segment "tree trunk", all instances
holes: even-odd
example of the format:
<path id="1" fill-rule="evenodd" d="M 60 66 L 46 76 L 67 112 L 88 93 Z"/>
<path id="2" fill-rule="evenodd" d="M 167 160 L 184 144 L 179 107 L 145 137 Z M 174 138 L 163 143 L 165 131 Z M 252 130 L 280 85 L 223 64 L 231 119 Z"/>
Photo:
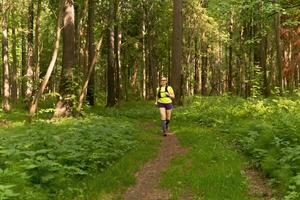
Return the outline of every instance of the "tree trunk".
<path id="1" fill-rule="evenodd" d="M 232 63 L 233 59 L 233 49 L 232 45 L 233 41 L 233 15 L 231 11 L 230 17 L 229 32 L 230 42 L 228 50 L 229 51 L 228 64 L 228 92 L 232 93 L 233 91 L 233 83 L 232 85 L 233 79 L 233 67 Z"/>
<path id="2" fill-rule="evenodd" d="M 26 49 L 26 42 L 25 31 L 22 32 L 21 45 L 21 50 L 22 48 L 21 57 L 22 57 L 21 64 L 21 77 L 22 77 L 21 82 L 21 86 L 20 90 L 21 92 L 21 96 L 24 100 L 25 99 L 26 87 L 26 78 L 25 80 L 26 72 L 26 67 L 27 63 L 26 54 L 27 54 Z M 22 21 L 21 25 L 21 29 L 24 30 L 25 30 L 25 23 Z"/>
<path id="3" fill-rule="evenodd" d="M 28 11 L 28 25 L 27 44 L 27 53 L 28 53 L 26 79 L 26 87 L 25 100 L 27 109 L 29 109 L 31 99 L 33 91 L 33 29 L 34 11 L 34 4 L 33 0 L 31 0 L 30 3 Z"/>
<path id="4" fill-rule="evenodd" d="M 171 84 L 174 89 L 176 97 L 175 100 L 175 104 L 181 105 L 182 103 L 182 98 L 181 100 L 182 92 L 182 79 L 181 81 L 182 75 L 182 68 L 181 64 L 182 60 L 182 48 L 183 30 L 182 9 L 182 0 L 173 0 L 173 25 L 172 46 L 172 59 L 171 80 Z"/>
<path id="5" fill-rule="evenodd" d="M 280 36 L 281 23 L 280 18 L 280 13 L 277 13 L 274 17 L 274 21 L 275 37 L 276 53 L 276 57 L 277 73 L 277 86 L 279 89 L 281 96 L 283 93 L 283 82 L 282 61 L 283 56 L 282 55 L 282 48 Z M 276 1 L 278 0 L 274 0 L 274 3 L 278 2 Z"/>
<path id="6" fill-rule="evenodd" d="M 142 49 L 142 58 L 143 62 L 142 77 L 142 96 L 145 101 L 147 97 L 146 80 L 146 47 L 146 5 L 145 0 L 142 1 L 143 13 L 142 30 Z"/>
<path id="7" fill-rule="evenodd" d="M 62 67 L 60 87 L 60 93 L 61 97 L 56 106 L 54 117 L 58 117 L 69 116 L 72 114 L 72 97 L 71 99 L 72 91 L 72 83 L 73 75 L 72 70 L 74 66 L 75 62 L 75 27 L 74 20 L 75 22 L 74 7 L 74 0 L 66 0 L 64 10 L 64 18 L 63 41 L 63 50 Z"/>
<path id="8" fill-rule="evenodd" d="M 201 94 L 205 96 L 206 94 L 207 96 L 207 80 L 208 64 L 208 56 L 207 58 L 208 50 L 208 45 L 202 39 L 201 50 L 201 59 L 202 63 L 201 70 Z"/>
<path id="9" fill-rule="evenodd" d="M 115 54 L 115 72 L 116 96 L 116 100 L 118 104 L 119 104 L 122 98 L 121 83 L 122 83 L 121 74 L 121 51 L 122 37 L 122 33 L 120 24 L 121 22 L 120 7 L 120 2 L 119 0 L 115 0 L 114 4 L 115 14 L 115 38 L 114 40 L 115 44 L 114 43 L 115 49 L 114 48 Z"/>
<path id="10" fill-rule="evenodd" d="M 40 72 L 40 35 L 40 24 L 41 6 L 41 0 L 38 0 L 37 3 L 37 11 L 35 25 L 35 48 L 34 55 L 35 59 L 34 60 L 35 66 L 34 79 L 34 83 L 35 89 L 38 88 L 39 84 Z"/>
<path id="11" fill-rule="evenodd" d="M 268 77 L 268 70 L 266 62 L 267 60 L 267 45 L 268 47 L 267 40 L 267 35 L 266 35 L 262 37 L 260 44 L 260 50 L 261 54 L 260 59 L 260 65 L 262 69 L 263 73 L 263 85 L 264 83 L 263 92 L 265 97 L 269 97 L 271 94 Z"/>
<path id="12" fill-rule="evenodd" d="M 94 32 L 94 28 L 95 8 L 95 0 L 89 0 L 88 3 L 88 28 L 87 32 L 88 40 L 88 67 L 90 70 L 95 54 L 95 47 Z M 87 93 L 87 100 L 91 106 L 94 106 L 95 104 L 95 94 L 94 96 L 95 90 L 95 68 L 93 67 L 88 84 Z"/>
<path id="13" fill-rule="evenodd" d="M 18 92 L 17 85 L 17 79 L 18 81 L 17 70 L 18 63 L 17 56 L 17 43 L 16 28 L 14 27 L 12 27 L 12 53 L 13 61 L 11 73 L 11 92 L 12 102 L 15 103 L 17 102 L 18 97 L 17 90 Z M 14 12 L 12 15 L 14 19 Z"/>
<path id="14" fill-rule="evenodd" d="M 122 99 L 122 80 L 121 71 L 122 73 L 121 64 L 121 53 L 122 37 L 122 33 L 120 29 L 120 26 L 117 26 L 116 28 L 115 35 L 116 33 L 115 44 L 115 50 L 116 72 L 116 98 L 119 104 Z"/>
<path id="15" fill-rule="evenodd" d="M 195 66 L 193 67 L 195 67 L 194 72 L 194 79 L 195 83 L 194 88 L 194 94 L 196 95 L 200 93 L 200 75 L 199 58 L 198 39 L 199 38 L 195 37 L 195 49 L 194 62 Z"/>
<path id="16" fill-rule="evenodd" d="M 114 43 L 114 25 L 115 17 L 114 0 L 110 0 L 109 11 L 109 19 L 108 26 L 109 24 L 108 31 L 108 55 L 107 82 L 107 102 L 106 107 L 113 107 L 116 103 L 115 84 L 115 68 Z"/>
<path id="17" fill-rule="evenodd" d="M 7 18 L 8 6 L 6 1 L 2 1 L 2 50 L 3 70 L 3 95 L 2 108 L 4 112 L 8 112 L 11 110 L 10 101 L 10 92 L 9 73 L 9 60 L 8 51 L 7 24 Z"/>
<path id="18" fill-rule="evenodd" d="M 65 0 L 60 0 L 60 4 L 59 13 L 57 21 L 56 30 L 56 39 L 54 48 L 51 61 L 49 65 L 46 73 L 44 79 L 39 88 L 39 90 L 35 96 L 35 97 L 32 102 L 29 111 L 29 117 L 28 119 L 31 123 L 32 118 L 36 111 L 38 104 L 39 99 L 43 93 L 45 89 L 51 75 L 54 68 L 58 53 L 60 40 L 61 30 L 60 24 L 61 24 L 63 12 L 63 8 L 65 3 Z"/>

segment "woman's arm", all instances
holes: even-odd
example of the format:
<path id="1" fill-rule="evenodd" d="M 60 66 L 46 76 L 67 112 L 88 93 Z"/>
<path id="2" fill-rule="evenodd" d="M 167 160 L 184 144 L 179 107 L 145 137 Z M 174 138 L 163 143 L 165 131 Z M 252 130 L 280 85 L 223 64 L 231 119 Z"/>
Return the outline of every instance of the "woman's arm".
<path id="1" fill-rule="evenodd" d="M 166 92 L 166 95 L 171 98 L 174 99 L 175 98 L 175 94 L 174 93 L 170 93 Z"/>

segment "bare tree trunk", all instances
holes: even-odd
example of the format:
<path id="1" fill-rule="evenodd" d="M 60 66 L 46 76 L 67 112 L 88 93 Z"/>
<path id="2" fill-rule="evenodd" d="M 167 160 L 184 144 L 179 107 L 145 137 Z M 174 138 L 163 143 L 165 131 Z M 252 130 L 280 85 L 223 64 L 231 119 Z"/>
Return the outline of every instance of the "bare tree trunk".
<path id="1" fill-rule="evenodd" d="M 267 35 L 263 36 L 261 41 L 260 44 L 260 49 L 261 53 L 260 60 L 260 65 L 263 71 L 263 82 L 264 86 L 263 88 L 264 92 L 263 92 L 265 97 L 267 97 L 271 95 L 271 93 L 269 85 L 268 70 L 266 62 L 267 60 L 267 45 L 268 47 L 267 40 Z"/>
<path id="2" fill-rule="evenodd" d="M 66 0 L 64 10 L 64 18 L 63 41 L 63 50 L 62 67 L 60 87 L 60 93 L 61 97 L 59 101 L 57 102 L 55 112 L 53 117 L 56 118 L 58 117 L 69 116 L 72 114 L 72 99 L 71 97 L 73 88 L 72 87 L 73 74 L 72 70 L 74 67 L 76 59 L 75 56 L 75 29 L 74 0 Z"/>
<path id="3" fill-rule="evenodd" d="M 173 25 L 172 46 L 172 59 L 171 80 L 171 84 L 174 88 L 176 97 L 175 100 L 175 104 L 177 104 L 181 105 L 182 103 L 182 98 L 181 100 L 182 94 L 182 65 L 182 51 L 183 29 L 182 8 L 182 0 L 173 0 Z"/>
<path id="4" fill-rule="evenodd" d="M 60 4 L 59 13 L 57 21 L 56 30 L 56 39 L 54 48 L 51 61 L 49 65 L 45 76 L 43 81 L 40 86 L 39 90 L 35 96 L 35 97 L 31 103 L 31 105 L 29 111 L 29 121 L 31 121 L 33 116 L 35 113 L 37 109 L 39 99 L 43 93 L 45 89 L 51 75 L 54 68 L 58 53 L 59 47 L 60 37 L 61 33 L 61 29 L 60 25 L 62 20 L 63 11 L 64 3 L 65 5 L 65 0 L 60 0 Z"/>
<path id="5" fill-rule="evenodd" d="M 27 59 L 26 58 L 26 40 L 25 33 L 24 31 L 22 32 L 21 45 L 22 52 L 21 55 L 22 58 L 21 63 L 21 78 L 22 76 L 21 83 L 21 90 L 20 88 L 21 93 L 21 97 L 24 99 L 25 99 L 26 87 L 26 82 L 25 78 L 26 74 Z M 25 30 L 25 23 L 23 22 L 22 21 L 21 26 L 22 30 Z"/>
<path id="6" fill-rule="evenodd" d="M 37 3 L 37 10 L 35 26 L 35 43 L 34 48 L 35 46 L 34 57 L 35 57 L 34 61 L 35 65 L 34 80 L 34 89 L 37 89 L 39 85 L 40 71 L 40 36 L 40 24 L 41 6 L 41 0 L 38 0 Z"/>
<path id="7" fill-rule="evenodd" d="M 11 73 L 11 92 L 12 102 L 15 103 L 16 103 L 18 98 L 17 79 L 18 79 L 17 74 L 17 68 L 18 64 L 17 55 L 17 43 L 16 28 L 14 27 L 12 27 L 12 53 L 13 61 Z M 14 19 L 14 11 L 12 14 L 12 15 Z"/>
<path id="8" fill-rule="evenodd" d="M 142 95 L 144 100 L 146 100 L 147 96 L 146 81 L 146 15 L 145 0 L 143 0 L 143 6 L 142 4 L 143 10 L 143 17 L 142 28 L 143 44 L 143 53 L 142 57 L 143 61 L 142 78 Z"/>
<path id="9" fill-rule="evenodd" d="M 116 36 L 115 41 L 115 50 L 116 72 L 116 98 L 119 104 L 122 99 L 122 81 L 121 70 L 122 72 L 121 65 L 121 51 L 122 37 L 122 33 L 119 26 L 116 27 L 115 36 Z"/>
<path id="10" fill-rule="evenodd" d="M 8 112 L 11 110 L 10 101 L 10 92 L 9 73 L 9 65 L 8 46 L 8 40 L 7 35 L 8 37 L 7 30 L 7 18 L 8 6 L 6 1 L 2 1 L 2 50 L 3 70 L 3 95 L 2 108 L 4 112 Z"/>
<path id="11" fill-rule="evenodd" d="M 109 13 L 109 19 L 108 26 L 109 24 L 108 31 L 108 59 L 107 78 L 107 102 L 106 107 L 113 107 L 116 103 L 115 84 L 115 68 L 114 43 L 114 25 L 115 17 L 114 0 L 110 0 Z"/>
<path id="12" fill-rule="evenodd" d="M 94 28 L 95 8 L 95 0 L 89 0 L 88 5 L 88 28 L 87 32 L 88 40 L 88 65 L 89 70 L 90 70 L 95 54 L 95 47 L 94 32 Z M 87 99 L 90 105 L 93 106 L 95 105 L 95 95 L 94 97 L 95 89 L 95 70 L 94 66 L 90 76 L 87 89 Z"/>
<path id="13" fill-rule="evenodd" d="M 27 43 L 28 47 L 27 51 L 28 55 L 27 63 L 26 82 L 26 87 L 25 100 L 27 109 L 29 109 L 31 99 L 33 92 L 33 29 L 34 11 L 34 4 L 33 0 L 31 0 L 30 3 L 28 10 L 28 26 Z"/>
<path id="14" fill-rule="evenodd" d="M 229 31 L 230 41 L 230 42 L 228 50 L 229 51 L 228 64 L 228 90 L 229 92 L 233 92 L 233 86 L 232 81 L 233 83 L 233 67 L 232 63 L 233 57 L 233 49 L 232 45 L 233 39 L 233 15 L 231 11 L 230 18 Z"/>
<path id="15" fill-rule="evenodd" d="M 121 5 L 119 0 L 115 0 L 114 4 L 115 14 L 115 40 L 114 38 L 115 45 L 114 43 L 115 49 L 114 48 L 115 54 L 115 72 L 116 96 L 116 100 L 118 104 L 121 102 L 122 97 L 121 84 L 122 86 L 121 71 L 121 49 L 122 39 L 122 35 L 121 24 L 120 26 L 121 20 L 120 7 Z"/>
<path id="16" fill-rule="evenodd" d="M 205 96 L 206 94 L 207 96 L 207 80 L 208 64 L 208 60 L 207 56 L 208 52 L 208 45 L 202 39 L 201 50 L 202 53 L 201 58 L 201 65 L 202 63 L 201 70 L 201 94 Z"/>
<path id="17" fill-rule="evenodd" d="M 195 66 L 193 67 L 195 67 L 194 72 L 194 79 L 195 83 L 194 88 L 194 94 L 196 95 L 200 93 L 200 75 L 199 58 L 198 39 L 199 38 L 195 37 L 195 49 L 194 62 Z"/>
<path id="18" fill-rule="evenodd" d="M 282 52 L 282 48 L 280 36 L 281 23 L 280 20 L 280 13 L 277 13 L 274 18 L 275 39 L 276 51 L 276 61 L 278 74 L 277 75 L 277 85 L 279 88 L 280 93 L 282 96 L 283 92 L 283 80 L 282 63 L 282 57 L 283 59 Z M 278 0 L 274 0 L 274 3 L 278 2 L 276 1 Z"/>

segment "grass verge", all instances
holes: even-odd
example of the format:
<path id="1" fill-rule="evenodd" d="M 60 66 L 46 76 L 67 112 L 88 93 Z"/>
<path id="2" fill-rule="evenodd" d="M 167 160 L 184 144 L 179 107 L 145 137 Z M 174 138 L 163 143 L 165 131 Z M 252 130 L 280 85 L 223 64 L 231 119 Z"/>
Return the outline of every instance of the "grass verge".
<path id="1" fill-rule="evenodd" d="M 174 200 L 183 197 L 193 194 L 193 199 L 202 199 L 217 200 L 221 199 L 236 200 L 245 200 L 254 199 L 248 195 L 246 179 L 242 172 L 243 164 L 245 160 L 234 150 L 230 148 L 224 139 L 215 132 L 208 128 L 202 128 L 199 126 L 189 124 L 189 127 L 182 123 L 176 122 L 176 134 L 182 146 L 189 149 L 188 153 L 173 160 L 169 169 L 163 173 L 161 185 L 172 190 Z"/>

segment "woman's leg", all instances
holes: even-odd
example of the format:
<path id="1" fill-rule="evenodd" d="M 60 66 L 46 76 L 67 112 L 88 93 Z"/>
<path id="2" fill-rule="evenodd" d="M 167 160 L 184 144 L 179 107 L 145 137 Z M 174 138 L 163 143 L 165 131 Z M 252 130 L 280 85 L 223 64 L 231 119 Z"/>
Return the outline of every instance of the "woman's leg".
<path id="1" fill-rule="evenodd" d="M 166 109 L 164 107 L 160 107 L 159 110 L 160 110 L 161 122 L 162 131 L 165 133 L 167 129 L 166 124 Z"/>
<path id="2" fill-rule="evenodd" d="M 170 122 L 171 119 L 172 109 L 168 109 L 170 110 L 166 110 L 166 128 L 168 131 L 169 127 L 170 126 L 168 126 Z"/>

